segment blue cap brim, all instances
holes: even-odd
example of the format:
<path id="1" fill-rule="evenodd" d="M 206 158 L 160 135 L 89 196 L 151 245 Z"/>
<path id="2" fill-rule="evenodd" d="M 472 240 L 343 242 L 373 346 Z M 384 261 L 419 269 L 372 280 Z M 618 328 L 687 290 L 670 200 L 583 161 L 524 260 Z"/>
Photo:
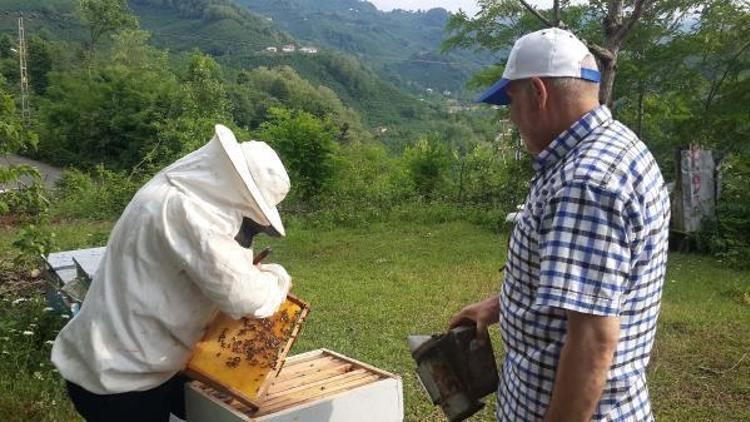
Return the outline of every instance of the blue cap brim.
<path id="1" fill-rule="evenodd" d="M 506 89 L 508 85 L 511 81 L 508 79 L 502 78 L 475 100 L 476 103 L 486 103 L 496 105 L 506 105 L 510 104 L 510 99 L 507 94 Z"/>

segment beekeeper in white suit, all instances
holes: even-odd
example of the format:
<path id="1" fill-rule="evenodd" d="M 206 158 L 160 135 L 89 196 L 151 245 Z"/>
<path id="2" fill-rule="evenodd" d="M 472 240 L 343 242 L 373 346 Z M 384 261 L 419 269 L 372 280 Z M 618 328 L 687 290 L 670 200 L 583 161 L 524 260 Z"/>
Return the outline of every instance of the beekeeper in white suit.
<path id="1" fill-rule="evenodd" d="M 291 284 L 290 277 L 281 265 L 271 264 L 253 266 L 251 253 L 234 241 L 244 217 L 253 221 L 259 229 L 267 228 L 283 237 L 285 233 L 276 205 L 286 196 L 290 187 L 289 178 L 277 154 L 266 143 L 253 141 L 239 144 L 228 128 L 217 124 L 214 138 L 203 147 L 179 160 L 159 173 L 136 193 L 113 229 L 103 258 L 79 313 L 59 333 L 52 351 L 52 361 L 67 382 L 69 394 L 78 412 L 89 421 L 168 421 L 170 412 L 184 418 L 183 378 L 178 374 L 188 359 L 192 347 L 203 335 L 207 325 L 218 309 L 237 319 L 245 316 L 261 318 L 271 316 L 284 301 Z"/>

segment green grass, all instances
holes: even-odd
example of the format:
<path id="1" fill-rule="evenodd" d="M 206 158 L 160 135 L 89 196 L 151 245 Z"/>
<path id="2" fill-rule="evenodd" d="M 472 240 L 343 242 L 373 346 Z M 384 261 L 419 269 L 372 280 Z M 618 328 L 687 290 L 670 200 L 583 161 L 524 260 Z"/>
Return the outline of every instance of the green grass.
<path id="1" fill-rule="evenodd" d="M 484 229 L 467 223 L 452 223 L 425 225 L 404 223 L 385 224 L 359 229 L 315 230 L 296 220 L 288 227 L 289 238 L 271 241 L 275 251 L 268 261 L 283 263 L 294 277 L 294 292 L 312 305 L 312 310 L 292 353 L 321 348 L 328 348 L 400 375 L 403 379 L 407 421 L 443 421 L 440 412 L 429 404 L 413 373 L 414 366 L 404 339 L 408 334 L 444 331 L 450 317 L 464 305 L 496 293 L 500 282 L 498 270 L 504 257 L 504 239 Z M 649 383 L 655 414 L 660 421 L 750 420 L 750 305 L 750 273 L 731 270 L 713 258 L 675 253 L 671 255 L 657 339 L 649 372 Z M 9 381 L 0 381 L 0 419 L 53 420 L 71 420 L 73 414 L 55 374 L 47 369 L 40 381 L 29 368 L 1 365 L 0 380 L 12 379 L 23 388 L 8 389 Z M 58 246 L 63 249 L 103 244 L 111 223 L 63 223 L 57 226 Z M 488 407 L 472 420 L 491 421 L 494 404 Z M 7 250 L 9 232 L 0 230 L 0 251 Z M 14 313 L 0 313 L 0 330 L 7 326 Z M 499 359 L 499 340 L 494 334 L 493 341 Z"/>

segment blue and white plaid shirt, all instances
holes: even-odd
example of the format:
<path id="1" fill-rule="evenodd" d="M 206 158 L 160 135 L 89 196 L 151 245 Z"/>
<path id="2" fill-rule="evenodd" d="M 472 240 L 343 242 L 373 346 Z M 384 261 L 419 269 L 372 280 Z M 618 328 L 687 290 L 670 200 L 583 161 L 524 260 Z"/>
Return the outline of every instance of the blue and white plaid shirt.
<path id="1" fill-rule="evenodd" d="M 510 240 L 504 281 L 500 298 L 500 328 L 506 352 L 498 393 L 498 420 L 527 421 L 542 419 L 550 403 L 559 358 L 566 339 L 566 310 L 602 316 L 617 316 L 620 320 L 620 338 L 604 390 L 592 419 L 598 421 L 640 421 L 653 419 L 646 382 L 646 369 L 654 339 L 667 258 L 670 207 L 667 190 L 656 162 L 644 144 L 624 125 L 614 120 L 606 106 L 600 106 L 581 118 L 536 157 L 533 164 L 536 172 L 529 195 Z"/>

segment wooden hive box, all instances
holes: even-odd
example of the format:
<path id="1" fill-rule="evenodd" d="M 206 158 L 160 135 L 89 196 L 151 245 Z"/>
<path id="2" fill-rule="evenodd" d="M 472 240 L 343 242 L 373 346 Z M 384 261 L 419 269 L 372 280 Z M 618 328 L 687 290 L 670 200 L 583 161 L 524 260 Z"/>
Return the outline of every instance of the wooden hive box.
<path id="1" fill-rule="evenodd" d="M 403 394 L 401 378 L 397 376 L 326 349 L 320 349 L 288 358 L 278 375 L 271 383 L 257 409 L 247 406 L 235 397 L 198 381 L 186 384 L 186 406 L 188 422 L 242 422 L 246 421 L 283 422 L 301 421 L 308 422 L 397 422 L 403 420 Z"/>
<path id="2" fill-rule="evenodd" d="M 190 359 L 184 372 L 190 377 L 201 381 L 219 391 L 230 394 L 249 408 L 258 408 L 272 381 L 278 374 L 308 312 L 310 306 L 292 295 L 288 295 L 287 299 L 273 316 L 265 319 L 253 319 L 245 318 L 235 320 L 222 313 L 218 314 L 200 342 L 195 345 Z"/>

